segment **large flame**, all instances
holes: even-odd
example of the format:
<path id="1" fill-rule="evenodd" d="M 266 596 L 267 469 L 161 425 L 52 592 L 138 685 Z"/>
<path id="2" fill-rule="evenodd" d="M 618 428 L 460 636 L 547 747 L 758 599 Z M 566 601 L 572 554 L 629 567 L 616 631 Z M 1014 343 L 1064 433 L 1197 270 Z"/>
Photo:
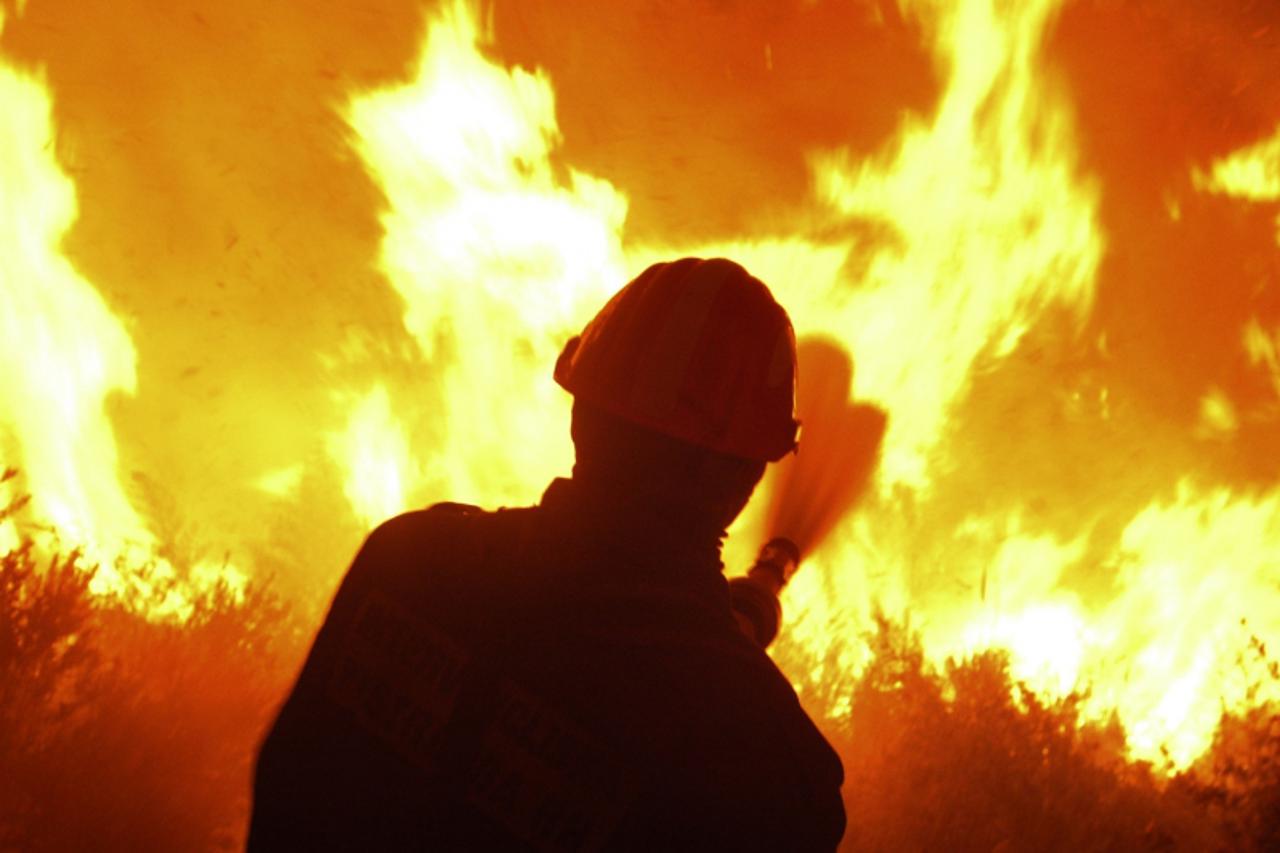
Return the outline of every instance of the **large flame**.
<path id="1" fill-rule="evenodd" d="M 81 276 L 61 251 L 61 242 L 77 215 L 76 189 L 58 163 L 51 102 L 42 81 L 0 62 L 0 239 L 0 417 L 14 444 L 5 447 L 23 472 L 36 516 L 53 524 L 70 543 L 87 549 L 90 557 L 104 564 L 95 582 L 102 589 L 119 583 L 115 562 L 150 548 L 154 539 L 130 503 L 117 477 L 117 453 L 113 429 L 104 406 L 110 394 L 135 391 L 135 352 L 128 332 L 92 285 Z"/>
<path id="2" fill-rule="evenodd" d="M 850 357 L 830 359 L 850 399 L 826 401 L 834 412 L 882 410 L 888 418 L 875 479 L 854 511 L 810 525 L 812 552 L 785 595 L 786 633 L 776 653 L 795 681 L 827 682 L 863 664 L 861 635 L 875 606 L 910 614 L 934 660 L 994 646 L 1009 648 L 1015 673 L 1050 694 L 1087 687 L 1092 715 L 1119 714 L 1136 755 L 1187 764 L 1207 746 L 1219 712 L 1265 698 L 1236 663 L 1250 638 L 1280 643 L 1280 605 L 1273 568 L 1280 556 L 1280 493 L 1256 483 L 1232 487 L 1172 461 L 1160 482 L 1113 460 L 1120 500 L 1063 507 L 1053 525 L 1036 501 L 970 473 L 989 460 L 967 458 L 966 419 L 990 404 L 988 379 L 1014 373 L 1037 340 L 1103 363 L 1112 343 L 1091 321 L 1105 303 L 1104 259 L 1123 236 L 1101 212 L 1112 189 L 1098 160 L 1084 155 L 1084 113 L 1045 46 L 1059 11 L 1059 0 L 904 0 L 897 5 L 920 27 L 941 88 L 927 113 L 909 113 L 876 150 L 825 141 L 804 152 L 812 190 L 737 240 L 687 239 L 649 226 L 642 240 L 627 232 L 626 181 L 569 162 L 550 74 L 502 64 L 473 3 L 450 0 L 427 17 L 420 53 L 406 80 L 370 87 L 317 60 L 352 149 L 382 197 L 378 273 L 399 301 L 399 329 L 350 305 L 332 306 L 385 349 L 343 373 L 348 346 L 315 321 L 292 340 L 279 303 L 264 307 L 242 360 L 273 359 L 277 332 L 294 359 L 279 371 L 333 404 L 322 414 L 313 398 L 273 391 L 278 377 L 254 363 L 208 384 L 218 414 L 253 410 L 213 462 L 188 479 L 231 496 L 244 480 L 311 523 L 331 509 L 302 506 L 326 487 L 365 529 L 395 512 L 439 500 L 524 505 L 571 465 L 567 397 L 550 379 L 558 349 L 624 281 L 652 261 L 690 254 L 731 256 L 769 283 L 791 312 L 801 339 L 833 340 Z M 0 62 L 0 227 L 0 405 L 6 462 L 21 468 L 37 516 L 109 566 L 165 552 L 120 481 L 110 399 L 135 390 L 135 345 L 145 323 L 112 310 L 61 245 L 77 217 L 76 189 L 57 158 L 50 92 L 39 77 Z M 1239 361 L 1269 397 L 1246 407 L 1225 383 L 1196 389 L 1198 430 L 1220 444 L 1280 414 L 1280 325 L 1261 308 L 1230 328 Z M 1280 201 L 1280 132 L 1178 169 L 1197 198 L 1263 210 Z M 1094 445 L 1056 448 L 1052 427 L 1020 427 L 1019 401 L 1057 395 L 1066 414 L 1088 404 L 1109 422 L 1112 388 L 1040 387 L 1038 372 L 1005 408 L 978 425 L 986 452 L 999 443 L 1039 448 L 1067 469 Z M 743 568 L 769 530 L 768 505 L 825 465 L 810 463 L 767 483 L 730 536 L 725 562 Z M 270 233 L 277 219 L 226 202 L 225 278 L 239 273 L 238 231 Z M 822 95 L 824 110 L 838 115 L 866 93 Z M 351 182 L 316 187 L 326 204 L 347 197 Z M 297 224 L 298 240 L 324 242 L 318 219 Z M 233 320 L 202 320 L 218 330 L 190 349 L 210 348 Z M 178 309 L 156 314 L 167 327 L 199 321 Z M 173 148 L 197 160 L 204 149 L 175 132 Z M 323 378 L 291 375 L 309 358 L 324 364 Z M 761 75 L 786 54 L 764 44 Z M 291 434 L 302 422 L 314 426 L 313 446 Z M 283 284 L 256 282 L 287 303 Z M 308 187 L 323 169 L 290 176 Z M 164 94 L 192 101 L 181 84 Z M 219 540 L 257 534 L 217 530 Z M 315 205 L 309 194 L 287 216 Z M 101 292 L 132 286 L 123 276 Z M 201 160 L 199 187 L 212 183 Z"/>
<path id="3" fill-rule="evenodd" d="M 548 480 L 568 469 L 567 399 L 551 380 L 549 369 L 564 342 L 624 277 L 620 232 L 626 209 L 625 199 L 607 183 L 574 170 L 558 177 L 549 158 L 557 139 L 552 88 L 544 75 L 500 68 L 479 54 L 476 18 L 466 4 L 447 4 L 430 23 L 415 79 L 405 86 L 355 98 L 348 113 L 358 149 L 388 199 L 381 265 L 405 304 L 404 322 L 430 364 L 439 402 L 434 422 L 438 437 L 418 462 L 420 475 L 406 471 L 420 497 L 472 501 L 488 505 L 534 501 Z"/>
<path id="4" fill-rule="evenodd" d="M 51 528 L 59 547 L 78 549 L 96 570 L 90 588 L 94 593 L 118 596 L 154 617 L 181 617 L 190 610 L 191 580 L 202 586 L 224 581 L 240 589 L 246 575 L 229 565 L 204 562 L 189 567 L 189 578 L 179 580 L 172 564 L 159 554 L 160 544 L 142 516 L 134 508 L 119 478 L 116 436 L 106 407 L 112 395 L 136 392 L 135 349 L 125 325 L 65 255 L 61 244 L 78 216 L 75 185 L 58 163 L 51 97 L 42 80 L 0 61 L 0 248 L 0 443 L 4 461 L 22 472 L 16 487 L 30 496 L 30 517 L 37 526 Z M 10 518 L 0 536 L 0 548 L 14 548 L 19 538 Z M 0 9 L 0 34 L 5 21 Z"/>
<path id="5" fill-rule="evenodd" d="M 982 2 L 924 4 L 935 22 L 935 55 L 952 78 L 930 124 L 909 121 L 888 157 L 858 163 L 845 153 L 818 158 L 819 188 L 840 214 L 888 226 L 889 239 L 861 254 L 862 282 L 847 298 L 841 318 L 824 321 L 852 345 L 859 361 L 859 390 L 894 414 L 883 469 L 886 488 L 903 481 L 922 486 L 929 482 L 929 453 L 943 433 L 950 410 L 967 388 L 975 360 L 984 355 L 996 358 L 1011 351 L 1046 307 L 1061 303 L 1083 316 L 1089 308 L 1103 241 L 1096 219 L 1096 183 L 1078 172 L 1070 104 L 1043 73 L 1038 49 L 1057 0 L 1038 0 L 1005 12 Z M 799 318 L 807 326 L 821 324 L 834 305 L 819 303 Z"/>
<path id="6" fill-rule="evenodd" d="M 386 460 L 406 455 L 400 426 L 376 389 L 355 414 L 346 447 L 349 497 L 370 521 L 404 494 L 494 505 L 532 500 L 550 476 L 567 470 L 566 399 L 548 379 L 557 349 L 628 275 L 654 260 L 680 254 L 731 255 L 769 282 L 792 312 L 799 332 L 841 340 L 856 356 L 855 394 L 890 414 L 876 496 L 862 512 L 847 516 L 796 579 L 787 600 L 793 676 L 821 680 L 831 672 L 793 669 L 805 658 L 859 665 L 858 633 L 874 603 L 916 611 L 931 654 L 940 657 L 997 645 L 1010 649 L 1016 674 L 1053 693 L 1088 686 L 1095 714 L 1120 713 L 1136 754 L 1187 763 L 1206 747 L 1220 709 L 1246 700 L 1232 667 L 1250 632 L 1268 636 L 1280 629 L 1280 602 L 1266 583 L 1265 567 L 1277 544 L 1276 502 L 1183 486 L 1173 503 L 1156 497 L 1103 553 L 1091 542 L 1089 517 L 1072 540 L 1033 527 L 1017 512 L 989 516 L 938 505 L 935 486 L 949 472 L 948 426 L 979 368 L 993 370 L 1051 310 L 1071 318 L 1065 334 L 1078 333 L 1094 302 L 1097 268 L 1107 241 L 1097 220 L 1099 185 L 1077 162 L 1072 103 L 1042 58 L 1041 42 L 1059 4 L 1045 0 L 1002 11 L 985 2 L 920 2 L 910 8 L 930 23 L 935 59 L 949 81 L 930 119 L 908 118 L 891 144 L 870 159 L 845 151 L 813 152 L 816 197 L 797 234 L 735 243 L 621 246 L 625 199 L 608 183 L 552 165 L 558 135 L 550 80 L 543 73 L 504 69 L 481 54 L 484 36 L 469 5 L 451 4 L 430 21 L 415 79 L 409 85 L 358 96 L 348 112 L 358 150 L 387 197 L 382 267 L 405 302 L 404 322 L 432 367 L 441 438 L 393 471 Z M 1214 169 L 1202 184 L 1217 191 L 1271 192 L 1273 153 L 1268 143 Z M 920 538 L 981 582 L 976 595 L 919 594 Z M 1102 561 L 1117 573 L 1111 598 L 1089 602 L 1064 580 L 1085 559 Z M 727 553 L 740 562 L 765 531 L 759 509 L 741 522 Z M 1274 371 L 1274 339 L 1263 329 L 1247 333 L 1251 355 Z M 818 241 L 805 236 L 816 217 L 855 237 Z"/>

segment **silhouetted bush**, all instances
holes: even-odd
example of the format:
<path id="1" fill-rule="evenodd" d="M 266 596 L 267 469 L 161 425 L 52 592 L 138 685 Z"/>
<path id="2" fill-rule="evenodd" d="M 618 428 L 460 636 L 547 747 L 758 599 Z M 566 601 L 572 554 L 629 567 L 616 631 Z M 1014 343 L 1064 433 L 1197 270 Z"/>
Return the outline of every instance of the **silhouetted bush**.
<path id="1" fill-rule="evenodd" d="M 849 709 L 826 727 L 846 766 L 845 795 L 849 824 L 842 850 L 965 850 L 982 851 L 1277 850 L 1280 821 L 1280 716 L 1261 706 L 1241 717 L 1224 715 L 1213 748 L 1196 767 L 1168 781 L 1146 764 L 1127 760 L 1120 723 L 1100 724 L 1083 721 L 1080 711 L 1085 696 L 1077 693 L 1049 703 L 1010 676 L 1008 654 L 993 650 L 934 669 L 926 661 L 919 639 L 903 625 L 879 615 L 867 638 L 872 660 L 862 675 L 825 690 L 820 702 Z"/>
<path id="2" fill-rule="evenodd" d="M 249 804 L 250 767 L 255 746 L 299 659 L 301 634 L 292 623 L 287 609 L 263 586 L 250 585 L 241 598 L 219 585 L 198 599 L 185 623 L 148 621 L 117 602 L 91 597 L 87 587 L 94 571 L 82 567 L 76 553 L 39 560 L 30 542 L 0 558 L 0 768 L 0 850 L 199 850 L 240 848 Z"/>
<path id="3" fill-rule="evenodd" d="M 1179 776 L 1173 784 L 1198 800 L 1212 819 L 1222 827 L 1226 836 L 1239 842 L 1234 848 L 1262 851 L 1280 851 L 1280 710 L 1273 704 L 1258 703 L 1243 714 L 1222 714 L 1212 747 L 1191 770 Z M 1269 657 L 1265 645 L 1255 637 L 1242 666 L 1256 674 L 1260 669 L 1268 679 L 1280 681 L 1280 664 Z M 1258 699 L 1255 681 L 1248 698 L 1253 702 Z"/>
<path id="4" fill-rule="evenodd" d="M 241 596 L 220 585 L 201 597 L 184 623 L 148 621 L 126 606 L 88 593 L 92 572 L 75 552 L 43 554 L 29 541 L 0 559 L 0 850 L 114 850 L 187 851 L 242 847 L 249 807 L 251 763 L 260 734 L 286 690 L 310 635 L 265 585 L 251 584 Z M 1006 655 L 992 651 L 936 669 L 927 663 L 919 639 L 903 625 L 879 615 L 867 636 L 871 662 L 860 675 L 825 679 L 821 693 L 803 697 L 810 708 L 834 710 L 824 727 L 844 759 L 849 827 L 842 849 L 984 851 L 1277 850 L 1280 842 L 1280 714 L 1262 705 L 1241 716 L 1224 715 L 1211 751 L 1193 768 L 1170 780 L 1126 758 L 1120 725 L 1082 722 L 1080 694 L 1048 703 L 1011 677 Z M 1268 677 L 1280 679 L 1280 670 L 1259 642 L 1253 651 Z"/>

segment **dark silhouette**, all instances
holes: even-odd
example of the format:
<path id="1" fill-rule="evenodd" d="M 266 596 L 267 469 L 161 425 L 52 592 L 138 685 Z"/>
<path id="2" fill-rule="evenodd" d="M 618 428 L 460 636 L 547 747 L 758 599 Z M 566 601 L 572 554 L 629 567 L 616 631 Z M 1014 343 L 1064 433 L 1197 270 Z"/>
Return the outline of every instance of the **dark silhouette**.
<path id="1" fill-rule="evenodd" d="M 370 535 L 346 576 L 295 686 L 260 750 L 249 839 L 250 849 L 832 850 L 844 832 L 840 761 L 800 706 L 793 689 L 735 617 L 720 555 L 725 528 L 745 506 L 767 465 L 795 449 L 794 340 L 789 320 L 764 286 L 732 261 L 685 259 L 651 267 L 616 295 L 559 358 L 555 379 L 575 396 L 572 425 L 576 456 L 572 479 L 555 480 L 536 507 L 489 512 L 450 503 L 391 519 Z"/>

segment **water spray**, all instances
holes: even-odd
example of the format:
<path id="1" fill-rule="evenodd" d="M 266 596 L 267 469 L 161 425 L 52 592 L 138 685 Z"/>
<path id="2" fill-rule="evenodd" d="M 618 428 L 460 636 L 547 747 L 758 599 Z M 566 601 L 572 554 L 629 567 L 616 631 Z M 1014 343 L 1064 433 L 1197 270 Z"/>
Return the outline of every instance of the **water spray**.
<path id="1" fill-rule="evenodd" d="M 816 338 L 801 341 L 797 349 L 799 376 L 797 408 L 803 429 L 799 452 L 778 464 L 773 480 L 765 527 L 770 536 L 745 577 L 730 582 L 735 606 L 745 627 L 765 647 L 776 637 L 782 619 L 778 595 L 797 570 L 803 557 L 816 552 L 840 520 L 857 505 L 869 486 L 887 425 L 886 412 L 871 405 L 851 403 L 853 363 L 845 348 L 835 341 Z"/>

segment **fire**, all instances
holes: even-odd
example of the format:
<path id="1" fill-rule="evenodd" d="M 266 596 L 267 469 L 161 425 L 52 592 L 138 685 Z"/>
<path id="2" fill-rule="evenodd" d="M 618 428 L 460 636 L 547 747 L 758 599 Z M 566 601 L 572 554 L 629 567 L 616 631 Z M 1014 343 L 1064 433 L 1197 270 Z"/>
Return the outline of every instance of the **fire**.
<path id="1" fill-rule="evenodd" d="M 1193 183 L 1198 189 L 1256 201 L 1271 201 L 1280 200 L 1280 127 L 1272 137 L 1253 144 L 1215 162 L 1207 173 L 1197 169 L 1193 173 Z"/>
<path id="2" fill-rule="evenodd" d="M 817 183 L 824 198 L 840 216 L 889 225 L 889 244 L 850 248 L 865 267 L 861 282 L 839 306 L 823 301 L 799 316 L 799 322 L 836 333 L 849 342 L 858 358 L 860 392 L 893 414 L 882 470 L 885 488 L 904 482 L 923 489 L 931 478 L 929 453 L 944 433 L 948 415 L 968 387 L 977 360 L 997 360 L 1013 350 L 1044 309 L 1061 304 L 1083 318 L 1093 299 L 1094 275 L 1105 243 L 1096 220 L 1097 182 L 1078 173 L 1071 105 L 1043 74 L 1038 49 L 1057 2 L 1042 0 L 1005 12 L 981 2 L 924 4 L 936 21 L 935 54 L 939 65 L 952 69 L 949 85 L 930 124 L 909 121 L 887 156 L 860 163 L 839 152 L 816 156 Z M 834 306 L 842 309 L 838 320 L 822 320 Z"/>
<path id="3" fill-rule="evenodd" d="M 396 512 L 444 499 L 492 506 L 530 504 L 549 480 L 570 470 L 569 399 L 551 380 L 551 367 L 562 345 L 624 281 L 650 262 L 682 255 L 731 256 L 770 284 L 792 314 L 800 338 L 839 342 L 853 361 L 848 406 L 876 406 L 888 415 L 877 470 L 863 503 L 824 533 L 785 595 L 786 633 L 778 657 L 794 680 L 821 683 L 865 663 L 860 635 L 876 606 L 909 615 L 935 661 L 995 646 L 1009 649 L 1015 674 L 1050 695 L 1084 687 L 1094 717 L 1119 714 L 1135 756 L 1189 764 L 1207 745 L 1220 711 L 1270 698 L 1236 662 L 1251 637 L 1280 643 L 1280 601 L 1272 578 L 1280 553 L 1280 491 L 1227 485 L 1173 463 L 1162 485 L 1121 469 L 1115 477 L 1128 502 L 1073 507 L 1071 526 L 1047 524 L 1031 498 L 986 499 L 998 485 L 957 471 L 976 467 L 962 436 L 964 418 L 988 404 L 986 380 L 1012 368 L 1037 334 L 1100 364 L 1110 358 L 1110 342 L 1089 323 L 1104 298 L 1100 271 L 1114 241 L 1101 212 L 1109 191 L 1103 169 L 1083 154 L 1083 112 L 1045 48 L 1062 3 L 916 0 L 898 4 L 921 25 L 942 89 L 927 114 L 906 112 L 893 136 L 875 152 L 829 145 L 805 152 L 813 192 L 749 238 L 714 240 L 629 235 L 623 186 L 568 163 L 551 75 L 494 60 L 490 34 L 471 3 L 451 0 L 429 15 L 410 79 L 381 87 L 343 80 L 337 104 L 348 146 L 381 196 L 377 272 L 399 300 L 398 327 L 363 329 L 386 348 L 351 371 L 344 342 L 311 354 L 326 370 L 317 385 L 332 407 L 312 420 L 316 448 L 280 438 L 292 398 L 253 388 L 261 434 L 233 482 L 301 514 L 304 490 L 323 480 L 366 530 Z M 122 484 L 110 400 L 137 392 L 136 320 L 111 308 L 61 245 L 77 217 L 77 189 L 58 159 L 49 88 L 36 76 L 0 62 L 0 190 L 0 354 L 5 461 L 21 468 L 34 515 L 109 567 L 145 560 L 173 572 L 147 513 Z M 1262 409 L 1243 404 L 1225 383 L 1200 387 L 1189 419 L 1206 439 L 1222 443 L 1280 411 L 1280 327 L 1261 310 L 1238 328 L 1238 355 L 1276 394 Z M 1192 191 L 1255 206 L 1280 202 L 1280 131 L 1181 173 Z M 729 571 L 744 569 L 768 531 L 767 505 L 781 492 L 780 479 L 768 481 L 726 545 Z M 1063 423 L 1077 407 L 1093 406 L 1104 423 L 1124 404 L 1105 381 L 1082 388 L 1017 387 L 1023 397 L 1055 396 Z M 1008 443 L 1053 446 L 1058 437 L 1010 414 L 990 421 Z M 181 573 L 226 579 L 235 570 L 209 561 Z M 765 44 L 760 61 L 770 74 L 785 61 L 786 51 Z M 349 185 L 320 186 L 316 198 L 341 198 Z M 1192 202 L 1170 194 L 1169 211 L 1181 218 Z M 17 541 L 13 528 L 0 531 L 0 548 Z M 255 532 L 216 531 L 237 543 Z M 240 270 L 238 255 L 218 269 Z M 1064 457 L 1093 448 L 1061 447 Z"/>
<path id="4" fill-rule="evenodd" d="M 1222 709 L 1239 711 L 1253 701 L 1278 698 L 1272 683 L 1251 684 L 1237 659 L 1251 634 L 1273 643 L 1280 638 L 1280 591 L 1275 587 L 1273 569 L 1280 556 L 1280 495 L 1237 496 L 1224 489 L 1201 492 L 1185 481 L 1172 501 L 1157 501 L 1137 515 L 1124 530 L 1116 557 L 1120 593 L 1096 618 L 1102 641 L 1088 651 L 1099 669 L 1124 672 L 1125 680 L 1093 678 L 1097 711 L 1116 706 L 1128 728 L 1131 746 L 1141 754 L 1153 755 L 1164 744 L 1176 763 L 1183 766 L 1205 749 Z M 1250 695 L 1251 686 L 1264 691 Z"/>
<path id="5" fill-rule="evenodd" d="M 425 501 L 447 499 L 491 505 L 530 503 L 553 476 L 567 472 L 572 455 L 568 437 L 568 399 L 552 381 L 549 369 L 561 347 L 626 275 L 619 236 L 626 211 L 626 199 L 606 182 L 571 169 L 564 180 L 553 171 L 550 156 L 557 139 L 552 86 L 543 74 L 501 69 L 479 54 L 480 32 L 469 6 L 449 3 L 430 21 L 416 77 L 406 86 L 355 97 L 347 113 L 357 148 L 388 200 L 381 266 L 405 304 L 404 322 L 429 364 L 437 402 L 431 427 L 436 439 L 421 460 L 421 475 L 406 471 L 410 493 Z"/>
<path id="6" fill-rule="evenodd" d="M 768 281 L 792 312 L 800 336 L 819 334 L 842 342 L 857 356 L 853 396 L 890 413 L 875 496 L 829 535 L 787 592 L 789 641 L 816 659 L 860 666 L 858 632 L 874 602 L 915 614 L 935 658 L 998 645 L 1011 650 L 1015 674 L 1050 694 L 1087 686 L 1094 715 L 1120 714 L 1135 755 L 1188 763 L 1206 747 L 1220 710 L 1245 700 L 1231 667 L 1249 632 L 1268 636 L 1280 629 L 1280 604 L 1262 579 L 1277 542 L 1276 503 L 1183 486 L 1173 504 L 1156 497 L 1102 553 L 1088 534 L 1097 519 L 1083 518 L 1079 536 L 1065 541 L 1014 516 L 966 512 L 938 496 L 950 466 L 949 425 L 979 370 L 993 371 L 1051 311 L 1071 318 L 1066 334 L 1079 334 L 1094 302 L 1098 265 L 1108 243 L 1098 218 L 1100 185 L 1079 164 L 1072 102 L 1043 60 L 1040 46 L 1059 4 L 1045 0 L 1001 12 L 985 3 L 912 3 L 912 11 L 930 21 L 936 63 L 948 73 L 947 87 L 930 119 L 907 118 L 890 146 L 868 160 L 840 150 L 812 152 L 815 198 L 791 235 L 735 243 L 622 246 L 626 198 L 606 182 L 569 169 L 563 178 L 551 167 L 558 136 L 551 82 L 542 72 L 503 68 L 483 56 L 484 35 L 466 3 L 448 5 L 430 21 L 416 75 L 408 85 L 357 95 L 347 112 L 356 148 L 387 198 L 381 267 L 404 301 L 404 323 L 431 366 L 434 442 L 410 459 L 403 428 L 377 389 L 354 413 L 348 435 L 347 493 L 358 514 L 370 521 L 400 505 L 446 498 L 495 505 L 527 502 L 568 464 L 566 397 L 550 382 L 549 367 L 562 343 L 629 274 L 654 260 L 682 254 L 730 255 Z M 1273 142 L 1218 165 L 1201 184 L 1216 191 L 1269 192 L 1275 179 Z M 917 538 L 980 581 L 976 596 L 920 594 Z M 1117 588 L 1108 600 L 1085 595 L 1067 579 L 1086 560 L 1114 568 Z M 763 534 L 765 497 L 738 526 L 727 550 L 730 565 L 743 564 Z M 814 220 L 862 226 L 857 239 L 815 240 L 805 228 Z M 1274 341 L 1253 329 L 1248 351 L 1274 371 Z M 1223 424 L 1233 416 L 1226 398 L 1206 399 L 1211 422 Z M 803 657 L 782 661 L 796 678 L 821 681 L 832 673 L 798 668 Z"/>
<path id="7" fill-rule="evenodd" d="M 948 604 L 921 601 L 909 587 L 910 551 L 897 520 L 906 501 L 928 504 L 934 482 L 947 468 L 947 426 L 979 366 L 989 370 L 1017 347 L 1023 335 L 1051 308 L 1064 308 L 1080 322 L 1092 304 L 1096 269 L 1106 241 L 1096 220 L 1098 185 L 1077 166 L 1071 104 L 1042 69 L 1038 46 L 1058 4 L 1039 1 L 1007 15 L 983 3 L 918 4 L 933 24 L 934 50 L 939 66 L 950 69 L 950 82 L 930 122 L 908 119 L 891 146 L 878 156 L 860 162 L 847 152 L 816 152 L 812 158 L 819 201 L 836 221 L 862 223 L 879 238 L 824 249 L 836 259 L 820 265 L 816 246 L 807 252 L 822 272 L 798 275 L 795 261 L 770 247 L 724 247 L 772 282 L 803 334 L 817 332 L 845 342 L 856 356 L 855 396 L 881 405 L 890 415 L 878 480 L 883 500 L 847 521 L 798 578 L 790 594 L 791 630 L 822 661 L 833 643 L 844 644 L 841 667 L 857 667 L 859 649 L 842 638 L 855 636 L 875 598 L 894 609 L 926 607 L 930 648 L 940 656 L 995 644 L 1011 646 L 1019 673 L 1050 671 L 1050 683 L 1065 688 L 1074 682 L 1084 619 L 1070 595 L 1058 590 L 1060 575 L 1083 545 L 1021 535 L 1014 521 L 963 516 L 955 533 L 976 540 L 972 559 L 1014 582 L 1001 594 L 1026 608 L 998 625 Z M 819 681 L 830 675 L 820 668 L 808 676 Z"/>
<path id="8" fill-rule="evenodd" d="M 1257 203 L 1280 202 L 1280 127 L 1273 136 L 1245 147 L 1215 162 L 1208 172 L 1194 170 L 1192 174 L 1193 185 L 1201 191 L 1238 198 Z M 1242 334 L 1242 343 L 1252 365 L 1266 371 L 1276 395 L 1280 397 L 1280 326 L 1268 331 L 1255 316 L 1246 324 Z M 1276 241 L 1280 246 L 1280 215 L 1276 217 Z"/>
<path id="9" fill-rule="evenodd" d="M 408 440 L 391 409 L 390 400 L 386 387 L 379 385 L 352 407 L 350 420 L 346 430 L 332 437 L 331 452 L 347 472 L 346 495 L 353 509 L 363 524 L 371 528 L 381 521 L 398 513 L 407 507 L 404 478 L 416 471 Z"/>
<path id="10" fill-rule="evenodd" d="M 1243 345 L 1253 366 L 1264 369 L 1269 376 L 1271 385 L 1280 400 L 1280 326 L 1270 332 L 1265 329 L 1257 318 L 1253 318 L 1245 327 L 1243 337 Z"/>
<path id="11" fill-rule="evenodd" d="M 61 252 L 60 243 L 78 214 L 75 187 L 58 163 L 50 97 L 39 79 L 0 62 L 0 103 L 4 104 L 0 137 L 0 332 L 0 410 L 37 516 L 53 524 L 71 543 L 88 548 L 91 557 L 102 562 L 103 570 L 96 580 L 103 589 L 122 583 L 114 568 L 116 560 L 153 546 L 153 538 L 130 503 L 118 479 L 115 436 L 104 407 L 110 395 L 135 391 L 135 351 L 124 325 Z"/>
<path id="12" fill-rule="evenodd" d="M 106 407 L 112 395 L 136 392 L 135 349 L 124 322 L 112 312 L 92 283 L 85 279 L 63 253 L 61 244 L 78 215 L 75 185 L 58 163 L 51 97 L 40 79 L 0 61 L 0 258 L 0 436 L 6 457 L 23 475 L 18 487 L 31 497 L 30 513 L 40 526 L 53 526 L 60 546 L 80 549 L 97 570 L 90 588 L 96 593 L 124 596 L 158 617 L 181 616 L 189 607 L 190 587 L 172 583 L 176 570 L 157 553 L 159 544 L 143 517 L 135 510 L 119 478 L 116 438 Z M 239 588 L 245 576 L 233 567 L 204 563 L 191 567 L 190 577 L 200 585 L 226 581 Z M 0 547 L 14 548 L 18 537 L 11 518 L 0 533 Z M 135 570 L 146 565 L 146 576 Z M 5 27 L 0 9 L 0 33 Z"/>
<path id="13" fill-rule="evenodd" d="M 1193 185 L 1201 191 L 1238 198 L 1257 203 L 1280 202 L 1280 127 L 1272 136 L 1248 146 L 1216 161 L 1208 171 L 1194 170 L 1192 174 Z M 1277 397 L 1280 397 L 1280 326 L 1272 330 L 1267 330 L 1255 316 L 1243 327 L 1242 342 L 1251 364 L 1266 371 Z M 1280 246 L 1280 213 L 1276 219 L 1276 241 Z"/>

